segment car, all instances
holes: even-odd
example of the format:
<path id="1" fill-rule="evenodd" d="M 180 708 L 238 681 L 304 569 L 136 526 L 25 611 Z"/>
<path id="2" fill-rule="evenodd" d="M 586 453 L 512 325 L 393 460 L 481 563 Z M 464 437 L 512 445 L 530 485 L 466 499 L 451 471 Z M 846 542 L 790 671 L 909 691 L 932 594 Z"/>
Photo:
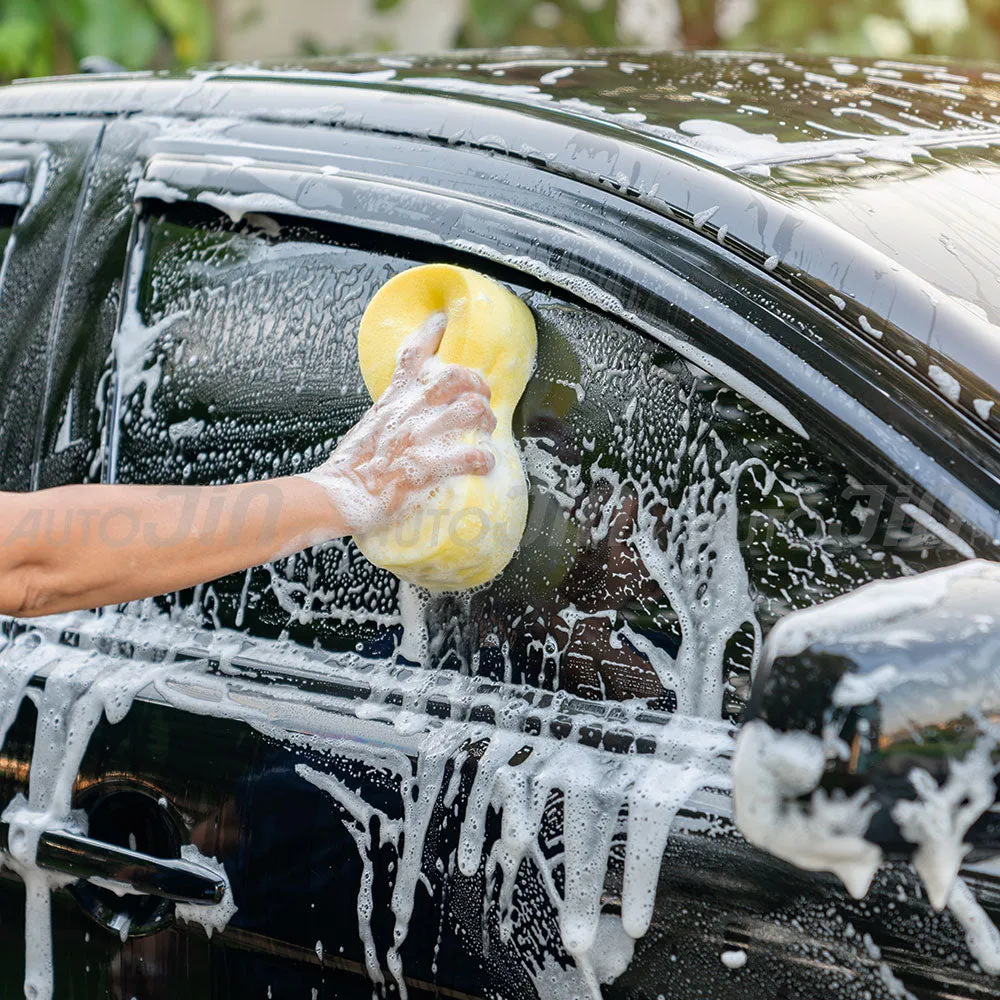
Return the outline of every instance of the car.
<path id="1" fill-rule="evenodd" d="M 849 892 L 824 860 L 792 865 L 782 836 L 826 768 L 799 782 L 795 757 L 739 755 L 737 804 L 768 794 L 754 767 L 768 765 L 785 796 L 753 844 L 734 823 L 732 760 L 739 735 L 767 725 L 813 739 L 846 706 L 857 741 L 836 743 L 822 794 L 835 804 L 867 790 L 864 763 L 886 748 L 876 791 L 885 813 L 916 796 L 899 767 L 933 757 L 945 783 L 960 739 L 878 743 L 880 713 L 901 702 L 883 669 L 936 612 L 912 583 L 975 572 L 975 629 L 948 633 L 951 651 L 985 685 L 996 555 L 1000 536 L 1000 284 L 997 266 L 1000 73 L 925 63 L 723 52 L 675 53 L 518 49 L 210 68 L 177 75 L 104 72 L 0 88 L 0 485 L 18 491 L 89 482 L 177 485 L 255 482 L 266 510 L 269 477 L 312 469 L 370 404 L 356 357 L 357 322 L 377 288 L 421 262 L 455 263 L 492 276 L 527 302 L 538 328 L 538 360 L 513 426 L 531 488 L 527 526 L 516 556 L 496 580 L 471 592 L 429 596 L 373 566 L 345 539 L 189 590 L 116 608 L 4 622 L 0 674 L 0 995 L 7 997 L 475 997 L 514 1000 L 997 996 L 988 955 L 909 863 L 920 843 L 886 820 L 868 832 L 886 860 Z M 986 935 L 1000 913 L 992 796 L 954 835 L 966 907 Z M 833 624 L 791 643 L 789 628 L 837 598 L 886 610 L 883 588 L 907 587 L 908 632 L 875 629 L 884 657 Z M 112 547 L 143 526 L 73 512 Z M 66 537 L 38 515 L 3 530 Z M 857 669 L 863 694 L 845 702 L 835 683 Z"/>

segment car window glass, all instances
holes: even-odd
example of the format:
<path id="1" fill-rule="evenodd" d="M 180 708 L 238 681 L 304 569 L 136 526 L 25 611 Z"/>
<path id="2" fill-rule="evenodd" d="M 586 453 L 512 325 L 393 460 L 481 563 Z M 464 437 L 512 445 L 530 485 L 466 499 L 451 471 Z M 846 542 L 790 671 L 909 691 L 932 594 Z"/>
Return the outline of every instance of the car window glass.
<path id="1" fill-rule="evenodd" d="M 759 639 L 780 614 L 841 594 L 867 581 L 948 563 L 958 556 L 900 515 L 900 497 L 891 485 L 862 481 L 747 400 L 651 338 L 558 293 L 497 274 L 530 305 L 540 334 L 537 367 L 514 420 L 532 491 L 527 530 L 512 563 L 494 582 L 471 593 L 425 598 L 366 561 L 350 540 L 339 540 L 161 601 L 165 607 L 192 615 L 206 628 L 224 628 L 378 658 L 395 657 L 598 699 L 642 698 L 655 707 L 712 714 L 736 710 Z M 371 296 L 393 273 L 442 255 L 418 246 L 258 215 L 236 224 L 207 212 L 175 208 L 142 220 L 116 354 L 119 397 L 114 410 L 115 478 L 120 482 L 215 484 L 303 472 L 321 462 L 369 404 L 354 345 L 359 321 Z"/>

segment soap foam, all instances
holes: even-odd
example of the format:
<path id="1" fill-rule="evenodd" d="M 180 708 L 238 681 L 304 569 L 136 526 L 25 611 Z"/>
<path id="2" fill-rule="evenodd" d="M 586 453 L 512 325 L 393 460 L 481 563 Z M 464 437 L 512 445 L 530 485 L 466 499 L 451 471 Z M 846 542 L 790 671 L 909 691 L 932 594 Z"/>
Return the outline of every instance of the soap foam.
<path id="1" fill-rule="evenodd" d="M 777 733 L 761 720 L 753 720 L 743 725 L 733 762 L 734 803 L 737 826 L 749 842 L 805 870 L 832 872 L 838 876 L 855 899 L 864 897 L 882 860 L 882 850 L 863 837 L 878 805 L 870 801 L 870 791 L 863 789 L 851 796 L 835 793 L 833 798 L 818 786 L 829 750 L 819 737 L 803 732 Z M 799 797 L 811 793 L 808 805 L 799 801 Z"/>
<path id="2" fill-rule="evenodd" d="M 474 872 L 484 865 L 490 887 L 484 906 L 499 906 L 508 937 L 530 913 L 515 917 L 518 875 L 526 861 L 541 878 L 549 901 L 559 914 L 559 927 L 580 995 L 600 996 L 600 983 L 610 981 L 628 965 L 633 940 L 648 928 L 658 868 L 672 819 L 692 788 L 729 788 L 725 760 L 732 732 L 726 725 L 675 718 L 666 732 L 660 724 L 626 723 L 658 740 L 658 753 L 625 756 L 511 730 L 526 713 L 558 716 L 564 711 L 563 696 L 541 711 L 517 693 L 475 696 L 494 708 L 499 727 L 430 721 L 424 710 L 429 697 L 442 694 L 458 699 L 468 680 L 413 670 L 364 678 L 379 682 L 360 715 L 378 716 L 379 700 L 404 689 L 403 710 L 385 704 L 398 740 L 413 745 L 406 753 L 384 747 L 384 722 L 357 722 L 375 728 L 362 739 L 340 740 L 322 736 L 330 719 L 320 697 L 287 688 L 270 688 L 264 698 L 251 682 L 235 690 L 226 665 L 242 646 L 214 637 L 212 656 L 223 663 L 221 675 L 208 670 L 206 661 L 139 664 L 98 654 L 93 645 L 108 638 L 150 649 L 157 643 L 186 645 L 174 622 L 106 613 L 100 618 L 73 614 L 52 619 L 53 635 L 70 628 L 81 633 L 81 650 L 73 652 L 30 634 L 12 643 L 39 649 L 32 666 L 42 670 L 58 658 L 51 676 L 76 678 L 73 686 L 56 682 L 42 693 L 43 704 L 56 706 L 57 692 L 87 724 L 75 730 L 70 754 L 36 748 L 33 769 L 43 774 L 47 760 L 56 761 L 63 804 L 56 811 L 66 818 L 69 792 L 91 731 L 104 713 L 122 720 L 135 694 L 147 686 L 162 701 L 184 711 L 245 722 L 273 739 L 317 753 L 356 760 L 380 773 L 395 774 L 404 811 L 399 821 L 378 814 L 381 841 L 399 850 L 391 906 L 395 928 L 384 966 L 402 994 L 405 982 L 401 953 L 417 893 L 433 874 L 423 871 L 424 844 L 436 801 L 455 804 L 458 793 L 457 774 L 472 742 L 487 741 L 488 752 L 478 763 L 460 834 L 461 869 Z M 379 982 L 381 963 L 371 926 L 373 869 L 368 864 L 375 809 L 333 775 L 302 764 L 298 775 L 326 790 L 344 811 L 346 828 L 357 844 L 364 871 L 358 899 L 359 928 L 372 981 Z M 19 871 L 37 888 L 30 896 L 29 965 L 38 983 L 51 982 L 51 951 L 46 949 L 48 892 L 61 881 L 27 863 Z M 627 841 L 621 918 L 601 912 L 610 842 L 624 821 Z M 180 913 L 211 930 L 220 929 L 234 912 L 230 892 L 221 905 Z M 561 802 L 563 850 L 552 856 L 539 840 L 544 821 Z M 32 822 L 33 806 L 18 799 L 7 808 L 11 819 L 25 830 Z M 488 845 L 485 817 L 489 809 L 501 814 L 501 838 Z M 534 971 L 539 986 L 554 970 L 545 963 Z M 218 863 L 190 852 L 193 859 L 224 874 Z M 273 722 L 275 709 L 292 712 L 279 727 Z M 282 643 L 273 643 L 273 655 L 280 655 Z M 302 651 L 288 652 L 297 663 Z M 556 869 L 565 868 L 564 886 Z"/>
<path id="3" fill-rule="evenodd" d="M 876 808 L 867 788 L 848 796 L 838 791 L 831 797 L 818 785 L 828 759 L 837 755 L 839 748 L 805 732 L 776 732 L 760 719 L 743 725 L 733 762 L 735 817 L 739 829 L 750 842 L 802 869 L 833 872 L 855 898 L 864 897 L 882 860 L 881 848 L 864 837 Z M 963 839 L 974 822 L 995 802 L 993 737 L 982 737 L 963 760 L 951 762 L 949 777 L 941 787 L 924 769 L 914 768 L 908 776 L 918 796 L 913 800 L 899 800 L 891 810 L 905 840 L 918 846 L 912 861 L 934 909 L 947 908 L 963 928 L 970 951 L 987 973 L 1000 974 L 1000 934 L 958 873 L 968 850 Z"/>
<path id="4" fill-rule="evenodd" d="M 47 679 L 37 701 L 37 720 L 27 798 L 18 793 L 5 807 L 0 818 L 10 826 L 4 863 L 20 876 L 25 885 L 25 997 L 29 1000 L 51 1000 L 53 993 L 53 959 L 51 917 L 51 892 L 76 880 L 38 867 L 36 855 L 40 838 L 48 830 L 64 830 L 86 834 L 85 815 L 71 808 L 74 784 L 91 736 L 103 716 L 113 723 L 123 720 L 137 694 L 171 669 L 169 665 L 155 665 L 105 658 L 94 649 L 75 650 L 43 640 L 39 633 L 26 633 L 0 649 L 0 745 L 19 709 L 32 675 L 42 674 Z M 66 625 L 93 627 L 98 620 L 84 615 L 61 616 Z M 152 626 L 137 638 L 140 647 L 151 639 Z M 223 915 L 225 900 L 218 912 Z"/>

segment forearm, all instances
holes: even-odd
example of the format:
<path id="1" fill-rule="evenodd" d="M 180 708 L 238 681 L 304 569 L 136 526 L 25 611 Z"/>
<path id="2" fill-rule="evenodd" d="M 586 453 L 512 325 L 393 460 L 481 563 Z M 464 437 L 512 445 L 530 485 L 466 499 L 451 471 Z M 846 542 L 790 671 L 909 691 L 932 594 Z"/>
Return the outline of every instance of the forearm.
<path id="1" fill-rule="evenodd" d="M 290 477 L 261 482 L 215 487 L 147 486 L 68 486 L 26 494 L 2 495 L 4 518 L 0 547 L 0 611 L 30 615 L 118 603 L 181 589 L 265 562 L 346 533 L 347 527 L 326 491 L 307 479 Z"/>
<path id="2" fill-rule="evenodd" d="M 403 516 L 410 505 L 450 475 L 486 474 L 496 461 L 486 442 L 497 424 L 489 404 L 489 387 L 480 375 L 458 366 L 429 364 L 443 337 L 446 316 L 437 312 L 403 344 L 390 385 L 357 424 L 346 433 L 331 456 L 310 474 L 247 484 L 213 487 L 76 485 L 24 494 L 0 493 L 0 614 L 36 615 L 121 603 L 182 589 L 289 554 L 319 542 L 384 526 Z M 478 435 L 478 444 L 462 444 L 462 436 Z"/>

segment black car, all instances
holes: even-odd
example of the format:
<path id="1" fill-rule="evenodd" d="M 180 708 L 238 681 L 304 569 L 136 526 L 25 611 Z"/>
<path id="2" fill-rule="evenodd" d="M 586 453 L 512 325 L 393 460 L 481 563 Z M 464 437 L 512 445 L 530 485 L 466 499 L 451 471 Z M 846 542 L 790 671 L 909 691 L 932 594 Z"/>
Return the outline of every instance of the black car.
<path id="1" fill-rule="evenodd" d="M 278 562 L 141 604 L 3 624 L 0 689 L 0 997 L 120 997 L 775 998 L 995 997 L 1000 980 L 906 860 L 919 844 L 882 816 L 867 831 L 887 859 L 860 900 L 830 873 L 804 871 L 748 843 L 734 827 L 729 762 L 747 712 L 813 737 L 835 720 L 846 755 L 823 778 L 831 802 L 868 788 L 895 798 L 913 760 L 936 761 L 942 783 L 970 721 L 945 714 L 904 743 L 888 737 L 888 687 L 846 703 L 829 680 L 886 666 L 878 642 L 905 646 L 915 633 L 833 637 L 823 650 L 774 645 L 760 671 L 763 641 L 779 618 L 876 583 L 996 555 L 1000 536 L 1000 157 L 1000 74 L 941 65 L 751 54 L 512 50 L 210 69 L 181 76 L 109 74 L 19 83 L 0 90 L 0 485 L 18 491 L 82 482 L 188 484 L 259 481 L 315 467 L 370 404 L 355 353 L 358 318 L 387 278 L 420 262 L 453 262 L 494 276 L 529 304 L 540 336 L 537 365 L 514 422 L 532 492 L 527 529 L 512 564 L 488 586 L 430 599 L 368 563 L 350 541 L 325 544 Z M 989 803 L 979 810 L 963 898 L 1000 917 L 1000 881 L 980 860 L 1000 850 Z M 983 568 L 975 633 L 946 634 L 971 675 L 990 678 L 996 582 Z M 112 544 L 133 526 L 104 520 L 90 525 Z M 61 535 L 66 526 L 28 521 L 3 530 Z"/>

